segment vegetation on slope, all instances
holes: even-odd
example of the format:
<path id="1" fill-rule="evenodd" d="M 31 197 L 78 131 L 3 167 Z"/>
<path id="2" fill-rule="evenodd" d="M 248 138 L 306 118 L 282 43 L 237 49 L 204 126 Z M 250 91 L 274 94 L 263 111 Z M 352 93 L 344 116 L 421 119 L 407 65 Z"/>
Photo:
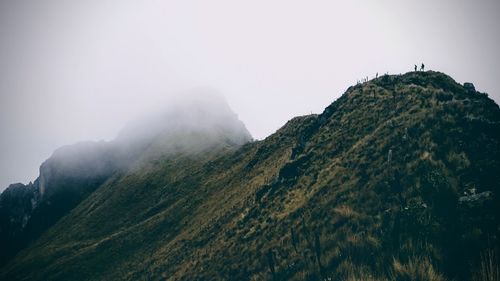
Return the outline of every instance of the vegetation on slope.
<path id="1" fill-rule="evenodd" d="M 167 108 L 129 123 L 114 141 L 84 142 L 62 147 L 55 151 L 53 155 L 41 165 L 39 178 L 27 185 L 13 184 L 0 195 L 0 266 L 7 262 L 19 251 L 34 241 L 49 228 L 75 207 L 98 187 L 111 180 L 129 171 L 140 169 L 145 172 L 152 163 L 158 159 L 181 153 L 196 154 L 215 146 L 225 146 L 235 148 L 251 140 L 251 136 L 243 124 L 230 109 L 223 98 L 212 95 L 206 95 L 202 98 L 191 97 L 171 103 Z"/>
<path id="2" fill-rule="evenodd" d="M 0 271 L 0 277 L 11 280 L 23 279 L 36 280 L 214 280 L 471 280 L 490 280 L 498 271 L 500 217 L 500 109 L 486 95 L 460 85 L 444 74 L 433 72 L 414 72 L 396 76 L 387 75 L 352 87 L 321 114 L 295 118 L 265 140 L 247 144 L 238 149 L 224 145 L 214 146 L 196 154 L 179 153 L 148 160 L 130 171 L 115 175 Z"/>

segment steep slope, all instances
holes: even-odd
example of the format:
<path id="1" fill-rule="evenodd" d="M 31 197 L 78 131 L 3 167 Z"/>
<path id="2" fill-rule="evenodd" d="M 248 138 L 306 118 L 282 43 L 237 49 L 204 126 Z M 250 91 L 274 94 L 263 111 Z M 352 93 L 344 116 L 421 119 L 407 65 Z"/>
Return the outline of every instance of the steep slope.
<path id="1" fill-rule="evenodd" d="M 84 142 L 59 148 L 40 168 L 40 175 L 34 182 L 27 185 L 13 184 L 0 195 L 0 258 L 0 264 L 6 262 L 21 249 L 39 237 L 42 233 L 70 211 L 97 188 L 107 181 L 120 176 L 130 170 L 147 168 L 143 163 L 173 154 L 185 153 L 195 155 L 209 149 L 236 148 L 251 140 L 250 134 L 222 98 L 210 95 L 209 100 L 195 99 L 180 100 L 159 112 L 135 121 L 124 128 L 118 137 L 110 142 Z"/>
<path id="2" fill-rule="evenodd" d="M 145 161 L 135 168 L 106 182 L 0 271 L 0 277 L 7 280 L 157 280 L 161 279 L 180 280 L 427 280 L 469 280 L 480 273 L 481 263 L 497 264 L 500 224 L 500 162 L 500 110 L 494 102 L 468 85 L 463 87 L 444 74 L 435 72 L 413 72 L 403 75 L 382 77 L 351 87 L 321 114 L 295 118 L 267 139 L 247 144 L 236 150 L 224 146 L 206 150 L 204 154 L 176 153 Z"/>

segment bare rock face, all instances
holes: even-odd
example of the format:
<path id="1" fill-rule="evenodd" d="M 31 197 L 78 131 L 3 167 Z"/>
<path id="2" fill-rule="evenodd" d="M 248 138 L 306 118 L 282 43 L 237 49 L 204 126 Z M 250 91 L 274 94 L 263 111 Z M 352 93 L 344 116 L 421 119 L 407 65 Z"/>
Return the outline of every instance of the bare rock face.
<path id="1" fill-rule="evenodd" d="M 14 253 L 18 251 L 21 247 L 20 241 L 22 240 L 23 232 L 30 218 L 34 208 L 36 208 L 39 196 L 38 190 L 33 183 L 26 185 L 18 183 L 16 184 L 11 184 L 8 188 L 4 190 L 0 196 L 0 246 L 2 250 L 0 252 L 0 264 L 6 261 Z"/>
<path id="2" fill-rule="evenodd" d="M 470 92 L 474 92 L 476 91 L 475 88 L 474 84 L 469 82 L 465 82 L 464 84 L 464 88 L 468 91 Z"/>
<path id="3" fill-rule="evenodd" d="M 24 185 L 20 183 L 12 184 L 2 193 L 0 199 L 0 209 L 3 211 L 8 211 L 9 215 L 8 217 L 2 217 L 2 226 L 0 230 L 2 233 L 7 229 L 6 225 L 10 225 L 13 227 L 20 229 L 24 228 L 30 216 L 32 211 L 36 206 L 38 199 L 38 193 L 33 184 Z"/>
<path id="4" fill-rule="evenodd" d="M 493 193 L 490 191 L 484 191 L 484 192 L 462 196 L 459 199 L 459 204 L 463 204 L 465 205 L 472 206 L 476 205 L 477 206 L 481 205 L 485 202 L 488 201 L 493 200 Z"/>
<path id="5" fill-rule="evenodd" d="M 0 254 L 0 264 L 7 260 L 31 241 L 35 239 L 49 227 L 63 216 L 120 168 L 115 159 L 113 149 L 108 143 L 101 142 L 97 143 L 88 142 L 64 147 L 59 149 L 47 160 L 41 165 L 39 176 L 35 182 L 27 185 L 21 184 L 14 184 L 8 187 L 0 196 L 0 215 L 1 219 L 0 238 L 0 246 L 3 250 Z"/>

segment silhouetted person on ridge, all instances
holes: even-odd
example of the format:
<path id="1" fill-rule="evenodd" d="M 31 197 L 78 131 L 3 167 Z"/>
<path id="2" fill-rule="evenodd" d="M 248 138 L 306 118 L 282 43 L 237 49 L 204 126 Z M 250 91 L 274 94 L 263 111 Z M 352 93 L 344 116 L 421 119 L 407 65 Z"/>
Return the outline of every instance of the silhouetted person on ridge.
<path id="1" fill-rule="evenodd" d="M 420 70 L 423 71 L 424 71 L 425 66 L 422 62 Z"/>
<path id="2" fill-rule="evenodd" d="M 414 68 L 415 73 L 417 70 L 417 65 L 415 63 Z"/>

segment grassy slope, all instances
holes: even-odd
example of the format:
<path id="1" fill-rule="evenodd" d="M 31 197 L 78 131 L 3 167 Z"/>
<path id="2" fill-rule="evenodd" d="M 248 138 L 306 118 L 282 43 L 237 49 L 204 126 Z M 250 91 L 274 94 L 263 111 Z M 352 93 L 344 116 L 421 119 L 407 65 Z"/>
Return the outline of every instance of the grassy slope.
<path id="1" fill-rule="evenodd" d="M 482 94 L 469 92 L 441 73 L 427 72 L 383 77 L 352 87 L 321 114 L 295 118 L 266 140 L 245 145 L 236 151 L 223 147 L 208 150 L 202 155 L 172 155 L 150 161 L 124 175 L 117 175 L 102 186 L 0 272 L 1 279 L 70 280 L 232 279 L 236 280 L 289 279 L 296 280 L 325 278 L 352 279 L 442 280 L 446 278 L 469 279 L 478 265 L 482 250 L 498 248 L 500 165 L 500 111 L 495 103 Z M 458 204 L 458 197 L 474 186 L 478 192 L 493 191 L 494 198 L 476 206 Z"/>

